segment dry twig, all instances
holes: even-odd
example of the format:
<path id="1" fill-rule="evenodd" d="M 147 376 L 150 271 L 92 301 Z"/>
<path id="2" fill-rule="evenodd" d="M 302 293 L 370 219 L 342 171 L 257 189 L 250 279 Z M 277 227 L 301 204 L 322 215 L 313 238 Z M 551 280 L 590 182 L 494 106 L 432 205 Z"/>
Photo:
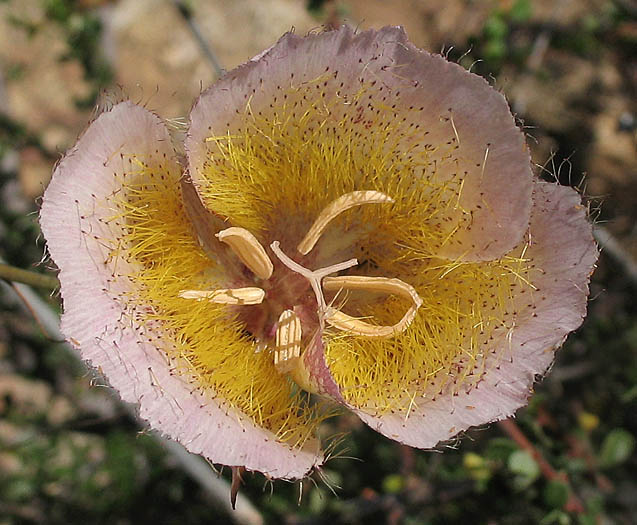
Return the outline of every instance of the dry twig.
<path id="1" fill-rule="evenodd" d="M 500 427 L 510 438 L 514 440 L 519 447 L 529 453 L 537 463 L 542 473 L 547 480 L 552 481 L 559 481 L 565 484 L 568 488 L 569 494 L 569 498 L 565 505 L 564 509 L 570 512 L 578 513 L 583 513 L 585 510 L 584 506 L 571 487 L 570 482 L 566 473 L 556 471 L 540 452 L 522 432 L 513 419 L 510 418 L 497 422 Z"/>

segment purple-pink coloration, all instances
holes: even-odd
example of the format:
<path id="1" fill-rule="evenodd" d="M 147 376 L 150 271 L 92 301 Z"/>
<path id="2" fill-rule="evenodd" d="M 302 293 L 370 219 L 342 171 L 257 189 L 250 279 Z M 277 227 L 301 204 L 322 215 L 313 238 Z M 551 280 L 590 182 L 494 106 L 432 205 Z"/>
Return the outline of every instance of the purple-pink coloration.
<path id="1" fill-rule="evenodd" d="M 142 304 L 130 307 L 141 294 L 140 285 L 130 278 L 141 270 L 133 259 L 116 255 L 128 249 L 124 240 L 130 227 L 118 218 L 116 203 L 124 181 L 138 169 L 165 178 L 182 179 L 179 204 L 204 252 L 218 261 L 231 285 L 254 278 L 245 267 L 237 268 L 214 234 L 233 223 L 206 208 L 207 170 L 215 148 L 209 137 L 242 134 L 246 111 L 267 115 L 281 105 L 295 102 L 286 89 L 310 83 L 330 72 L 323 88 L 335 126 L 350 116 L 361 144 L 377 103 L 392 109 L 410 133 L 396 140 L 399 155 L 426 152 L 440 182 L 462 179 L 453 207 L 447 206 L 437 227 L 443 232 L 436 256 L 445 261 L 476 262 L 497 260 L 518 247 L 542 274 L 534 281 L 534 300 L 523 294 L 513 298 L 504 322 L 511 328 L 490 343 L 497 351 L 485 358 L 485 371 L 478 383 L 456 391 L 447 389 L 418 401 L 408 413 L 376 410 L 348 403 L 326 356 L 322 312 L 315 315 L 318 302 L 305 279 L 296 274 L 273 280 L 265 295 L 282 309 L 293 309 L 306 327 L 302 360 L 312 390 L 354 410 L 369 426 L 392 439 L 418 448 L 430 448 L 470 427 L 505 418 L 527 402 L 536 376 L 544 374 L 553 362 L 555 351 L 585 317 L 589 280 L 598 255 L 585 209 L 574 189 L 536 180 L 531 171 L 529 153 L 503 96 L 481 78 L 438 56 L 421 51 L 410 43 L 401 27 L 356 33 L 348 27 L 304 37 L 286 33 L 276 45 L 226 75 L 201 95 L 193 107 L 185 146 L 186 158 L 180 162 L 167 127 L 156 114 L 126 101 L 99 115 L 57 166 L 43 200 L 40 220 L 51 257 L 59 268 L 64 311 L 61 330 L 86 360 L 101 371 L 126 402 L 137 403 L 141 417 L 156 429 L 216 463 L 260 471 L 273 478 L 301 478 L 325 460 L 317 439 L 311 438 L 295 447 L 218 395 L 179 371 L 187 366 L 174 355 L 177 342 L 157 336 L 162 321 L 153 318 L 154 305 Z M 272 339 L 276 328 L 269 311 L 242 305 L 229 308 L 259 342 Z M 260 239 L 265 247 L 280 239 L 285 252 L 299 242 L 308 225 L 290 218 Z M 323 261 L 320 248 L 307 258 L 314 269 L 357 256 L 338 246 Z M 362 85 L 369 105 L 351 102 Z M 462 152 L 461 162 L 449 161 L 458 147 Z M 281 263 L 270 253 L 279 276 Z"/>

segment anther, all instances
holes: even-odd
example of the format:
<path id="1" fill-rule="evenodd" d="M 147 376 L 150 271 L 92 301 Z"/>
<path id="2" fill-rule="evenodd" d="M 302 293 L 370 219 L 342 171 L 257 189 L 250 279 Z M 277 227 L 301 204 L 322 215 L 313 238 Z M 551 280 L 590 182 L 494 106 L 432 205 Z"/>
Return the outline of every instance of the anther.
<path id="1" fill-rule="evenodd" d="M 273 271 L 273 265 L 265 250 L 253 234 L 244 228 L 236 227 L 231 227 L 216 234 L 219 240 L 229 245 L 242 262 L 258 277 L 262 279 L 269 279 Z"/>
<path id="2" fill-rule="evenodd" d="M 359 276 L 345 276 L 341 277 L 326 277 L 323 281 L 324 290 L 337 291 L 346 289 L 355 290 L 363 290 L 371 292 L 380 292 L 392 294 L 411 300 L 412 305 L 397 324 L 389 326 L 374 325 L 348 315 L 332 307 L 328 307 L 325 314 L 325 321 L 336 328 L 359 336 L 386 338 L 391 337 L 407 329 L 415 317 L 418 309 L 422 304 L 422 300 L 414 288 L 401 280 L 394 278 Z"/>
<path id="3" fill-rule="evenodd" d="M 274 363 L 277 370 L 281 373 L 286 373 L 291 371 L 297 366 L 301 353 L 302 328 L 300 318 L 291 310 L 285 310 L 279 317 L 276 331 Z"/>
<path id="4" fill-rule="evenodd" d="M 265 296 L 265 291 L 257 287 L 245 287 L 247 288 L 225 289 L 221 289 L 208 291 L 190 290 L 183 290 L 179 292 L 179 297 L 187 299 L 192 299 L 200 301 L 205 300 L 218 304 L 239 305 L 252 305 L 261 304 Z"/>
<path id="5" fill-rule="evenodd" d="M 353 207 L 365 204 L 382 203 L 389 203 L 394 202 L 392 198 L 380 192 L 371 190 L 364 191 L 356 191 L 345 194 L 331 202 L 319 215 L 303 239 L 296 248 L 301 254 L 305 255 L 311 251 L 331 220 L 332 220 L 341 213 Z"/>

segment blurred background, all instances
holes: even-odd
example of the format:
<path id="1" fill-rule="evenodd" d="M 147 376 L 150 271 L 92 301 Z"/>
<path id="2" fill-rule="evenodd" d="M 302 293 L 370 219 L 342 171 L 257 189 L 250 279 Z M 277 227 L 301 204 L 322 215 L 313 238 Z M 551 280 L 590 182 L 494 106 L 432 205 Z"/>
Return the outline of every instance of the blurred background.
<path id="1" fill-rule="evenodd" d="M 130 411 L 58 341 L 47 312 L 59 310 L 59 299 L 45 290 L 38 296 L 3 282 L 0 291 L 0 525 L 40 523 L 277 523 L 300 524 L 340 523 L 637 524 L 637 300 L 637 3 L 633 0 L 303 0 L 0 0 L 0 258 L 14 266 L 46 274 L 37 220 L 38 202 L 55 163 L 88 124 L 98 100 L 134 99 L 170 119 L 185 119 L 196 95 L 216 79 L 219 67 L 229 70 L 263 50 L 292 28 L 300 35 L 325 25 L 348 23 L 361 29 L 402 24 L 417 47 L 442 54 L 483 76 L 504 93 L 525 130 L 539 175 L 578 187 L 586 194 L 604 250 L 593 278 L 588 318 L 560 351 L 552 371 L 512 425 L 494 424 L 470 431 L 456 444 L 434 451 L 417 451 L 389 441 L 347 414 L 327 422 L 326 433 L 348 432 L 321 473 L 302 483 L 270 482 L 259 475 L 246 475 L 241 512 L 229 513 L 227 486 L 214 484 L 229 478 L 229 471 L 212 477 L 138 425 Z"/>

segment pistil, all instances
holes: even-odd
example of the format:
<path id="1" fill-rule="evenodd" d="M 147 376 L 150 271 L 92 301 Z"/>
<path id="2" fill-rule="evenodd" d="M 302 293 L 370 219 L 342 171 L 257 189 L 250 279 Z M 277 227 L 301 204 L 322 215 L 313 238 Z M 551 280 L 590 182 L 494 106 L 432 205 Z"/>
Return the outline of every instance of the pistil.
<path id="1" fill-rule="evenodd" d="M 316 270 L 310 270 L 295 262 L 281 250 L 279 241 L 275 241 L 269 246 L 272 250 L 285 266 L 306 278 L 309 282 L 316 296 L 319 312 L 323 313 L 327 307 L 322 290 L 321 282 L 323 278 L 329 275 L 349 268 L 358 264 L 358 260 L 354 258 L 343 262 Z"/>

